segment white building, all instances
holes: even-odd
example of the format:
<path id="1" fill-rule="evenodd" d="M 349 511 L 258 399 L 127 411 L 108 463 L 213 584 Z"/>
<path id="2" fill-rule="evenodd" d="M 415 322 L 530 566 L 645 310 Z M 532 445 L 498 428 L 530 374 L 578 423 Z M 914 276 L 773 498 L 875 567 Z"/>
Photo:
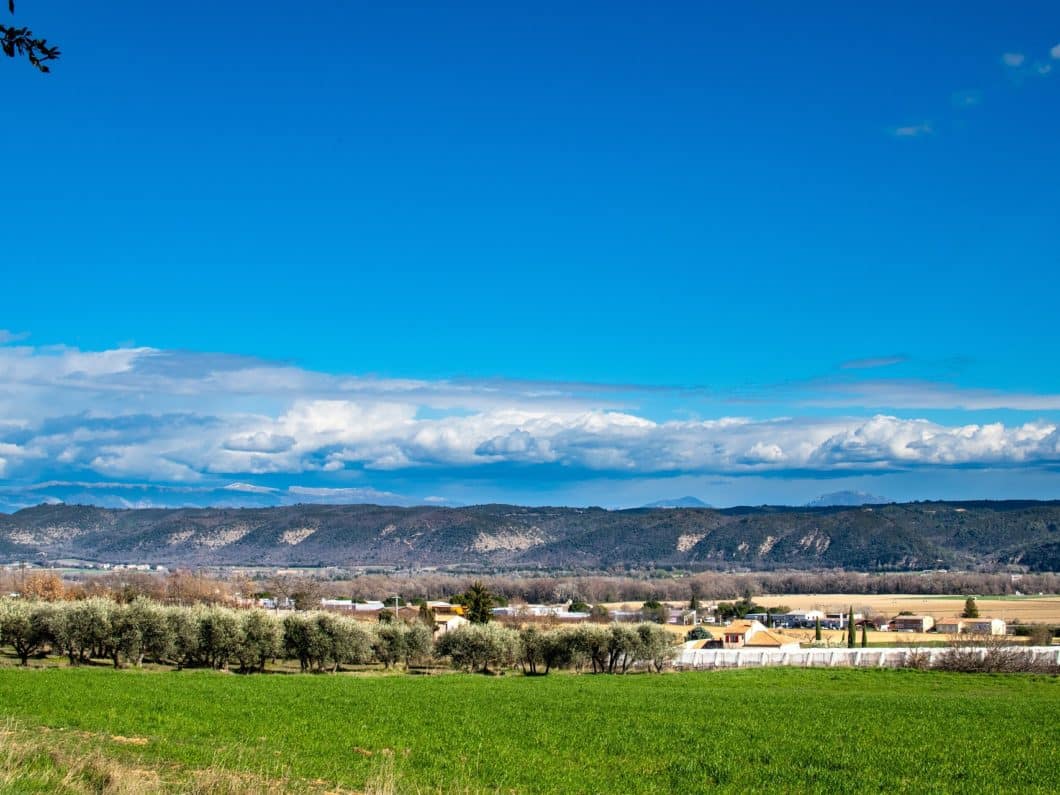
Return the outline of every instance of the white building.
<path id="1" fill-rule="evenodd" d="M 996 618 L 973 618 L 964 620 L 964 632 L 968 634 L 975 634 L 997 636 L 1004 636 L 1007 632 L 1006 621 Z"/>

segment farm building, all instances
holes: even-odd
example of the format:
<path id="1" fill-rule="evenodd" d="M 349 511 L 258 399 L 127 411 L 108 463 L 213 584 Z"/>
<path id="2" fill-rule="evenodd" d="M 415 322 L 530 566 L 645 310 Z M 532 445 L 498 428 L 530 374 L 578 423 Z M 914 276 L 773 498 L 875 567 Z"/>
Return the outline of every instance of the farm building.
<path id="1" fill-rule="evenodd" d="M 975 634 L 997 636 L 1002 636 L 1006 634 L 1007 630 L 1006 621 L 996 618 L 974 618 L 976 619 L 966 619 L 964 631 L 970 634 Z"/>
<path id="2" fill-rule="evenodd" d="M 669 607 L 667 610 L 667 623 L 677 625 L 695 625 L 699 623 L 697 616 L 697 611 L 686 608 L 679 608 Z"/>
<path id="3" fill-rule="evenodd" d="M 904 616 L 900 615 L 891 620 L 891 626 L 892 630 L 900 632 L 918 632 L 922 633 L 931 630 L 935 624 L 933 616 L 921 615 L 920 616 L 912 615 Z"/>
<path id="4" fill-rule="evenodd" d="M 829 629 L 846 629 L 850 616 L 849 612 L 827 612 L 821 622 L 822 627 Z M 863 614 L 859 612 L 854 612 L 853 617 L 855 623 L 864 620 Z"/>
<path id="5" fill-rule="evenodd" d="M 825 614 L 819 610 L 798 610 L 780 615 L 774 617 L 775 624 L 787 627 L 794 627 L 809 628 L 814 627 L 817 620 L 824 620 Z"/>
<path id="6" fill-rule="evenodd" d="M 961 618 L 945 618 L 938 621 L 935 628 L 938 633 L 954 635 L 959 634 L 965 630 L 965 620 Z"/>

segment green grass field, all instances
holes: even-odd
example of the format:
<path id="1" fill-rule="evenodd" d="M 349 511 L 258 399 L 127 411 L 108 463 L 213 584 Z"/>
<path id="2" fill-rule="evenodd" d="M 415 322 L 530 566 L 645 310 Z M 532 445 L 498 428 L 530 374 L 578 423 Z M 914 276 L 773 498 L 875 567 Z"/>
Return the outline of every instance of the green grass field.
<path id="1" fill-rule="evenodd" d="M 8 746 L 34 736 L 39 742 L 32 753 L 0 752 L 0 789 L 29 792 L 44 787 L 44 768 L 69 764 L 70 754 L 95 754 L 121 763 L 125 769 L 162 771 L 177 781 L 180 771 L 222 769 L 251 776 L 250 782 L 272 782 L 275 790 L 323 788 L 401 792 L 699 792 L 714 787 L 734 791 L 777 789 L 788 791 L 1056 791 L 1060 786 L 1060 679 L 1029 676 L 960 675 L 910 671 L 769 669 L 618 677 L 561 675 L 544 677 L 235 675 L 209 672 L 147 672 L 82 669 L 7 670 L 0 672 L 0 736 Z M 51 745 L 68 748 L 66 756 L 41 755 Z M 246 791 L 268 789 L 250 783 Z"/>

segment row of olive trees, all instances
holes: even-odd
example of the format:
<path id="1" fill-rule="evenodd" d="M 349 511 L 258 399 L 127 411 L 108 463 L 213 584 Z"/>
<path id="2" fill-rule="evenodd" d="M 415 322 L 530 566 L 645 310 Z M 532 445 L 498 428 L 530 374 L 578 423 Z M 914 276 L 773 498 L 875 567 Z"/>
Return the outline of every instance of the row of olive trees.
<path id="1" fill-rule="evenodd" d="M 431 629 L 421 624 L 365 625 L 348 618 L 322 612 L 292 614 L 282 620 L 264 610 L 237 610 L 220 607 L 168 607 L 141 598 L 122 605 L 99 597 L 80 601 L 48 603 L 11 599 L 0 600 L 0 642 L 13 648 L 24 666 L 30 657 L 47 651 L 64 654 L 74 666 L 95 659 L 110 659 L 116 668 L 124 664 L 141 666 L 145 659 L 185 667 L 207 667 L 225 670 L 236 665 L 241 672 L 263 671 L 269 659 L 298 659 L 303 670 L 336 670 L 340 665 L 381 663 L 388 668 L 396 662 L 412 663 L 431 655 Z"/>
<path id="2" fill-rule="evenodd" d="M 608 626 L 584 624 L 543 631 L 534 625 L 517 630 L 493 624 L 463 626 L 442 636 L 435 646 L 439 657 L 448 657 L 454 668 L 487 673 L 492 669 L 510 668 L 519 665 L 525 673 L 535 675 L 561 668 L 590 669 L 595 673 L 624 673 L 636 665 L 661 671 L 673 656 L 675 637 L 657 624 L 645 623 L 639 625 L 615 624 Z"/>
<path id="3" fill-rule="evenodd" d="M 263 671 L 270 660 L 285 659 L 298 660 L 302 671 L 336 671 L 342 665 L 382 664 L 385 668 L 448 659 L 455 668 L 484 672 L 518 666 L 530 674 L 566 667 L 618 674 L 639 663 L 661 671 L 671 653 L 674 637 L 657 625 L 580 625 L 545 632 L 533 626 L 520 631 L 491 624 L 465 626 L 445 634 L 433 643 L 431 628 L 422 622 L 368 624 L 328 612 L 298 612 L 281 618 L 263 609 L 239 610 L 215 606 L 166 607 L 142 598 L 123 605 L 99 597 L 72 602 L 35 602 L 18 599 L 0 599 L 0 643 L 11 647 L 24 666 L 32 656 L 48 652 L 64 654 L 73 665 L 106 658 L 116 667 L 142 665 L 145 660 L 182 667 L 233 668 L 243 672 Z"/>

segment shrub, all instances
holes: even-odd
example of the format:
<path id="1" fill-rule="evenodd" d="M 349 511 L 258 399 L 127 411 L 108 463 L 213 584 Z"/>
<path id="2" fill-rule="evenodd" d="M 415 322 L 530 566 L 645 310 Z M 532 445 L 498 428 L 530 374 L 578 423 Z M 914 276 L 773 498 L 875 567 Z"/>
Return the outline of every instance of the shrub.
<path id="1" fill-rule="evenodd" d="M 696 626 L 685 635 L 686 641 L 707 640 L 712 639 L 712 634 L 702 626 Z"/>
<path id="2" fill-rule="evenodd" d="M 952 641 L 945 651 L 936 659 L 932 667 L 940 670 L 971 673 L 1060 673 L 1060 668 L 1053 659 L 1041 659 L 1028 652 L 1024 647 L 1011 645 L 1003 638 L 995 636 L 973 636 Z"/>

